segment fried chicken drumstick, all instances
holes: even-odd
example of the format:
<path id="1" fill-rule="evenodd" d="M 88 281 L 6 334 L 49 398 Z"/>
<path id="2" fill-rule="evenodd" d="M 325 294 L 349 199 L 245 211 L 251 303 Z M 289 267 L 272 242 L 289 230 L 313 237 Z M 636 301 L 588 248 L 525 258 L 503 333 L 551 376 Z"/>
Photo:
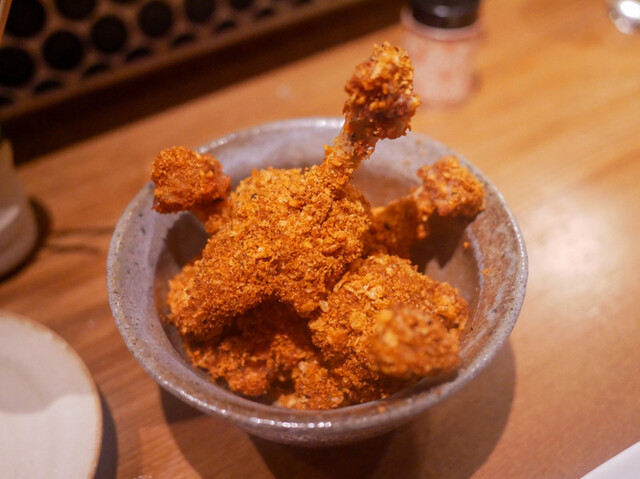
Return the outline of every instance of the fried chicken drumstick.
<path id="1" fill-rule="evenodd" d="M 350 182 L 355 171 L 372 153 L 378 140 L 403 136 L 419 102 L 412 92 L 413 71 L 407 53 L 386 43 L 375 47 L 371 56 L 357 68 L 345 88 L 348 96 L 343 109 L 345 123 L 332 145 L 326 146 L 323 163 L 305 169 L 266 169 L 253 172 L 230 193 L 230 181 L 214 158 L 177 147 L 162 151 L 153 163 L 152 179 L 156 185 L 154 208 L 160 212 L 190 211 L 203 221 L 210 237 L 202 253 L 169 282 L 169 321 L 179 329 L 192 362 L 238 393 L 297 409 L 327 409 L 382 398 L 423 377 L 450 374 L 458 366 L 459 339 L 468 317 L 468 304 L 451 285 L 440 283 L 417 271 L 408 259 L 412 244 L 428 235 L 428 222 L 433 215 L 472 218 L 484 207 L 482 185 L 452 156 L 417 171 L 423 183 L 406 196 L 375 210 Z"/>
<path id="2" fill-rule="evenodd" d="M 213 234 L 219 229 L 220 225 L 226 221 L 231 212 L 231 205 L 229 201 L 229 195 L 231 188 L 231 178 L 222 173 L 222 166 L 212 155 L 202 155 L 182 147 L 173 147 L 164 150 L 155 158 L 152 170 L 151 178 L 155 186 L 153 208 L 160 213 L 172 213 L 180 211 L 190 211 L 203 222 L 208 233 Z"/>
<path id="3" fill-rule="evenodd" d="M 200 259 L 195 262 L 193 274 L 182 291 L 174 295 L 170 319 L 182 333 L 207 338 L 219 335 L 235 316 L 242 314 L 266 300 L 275 300 L 291 305 L 298 314 L 306 317 L 317 308 L 350 263 L 361 256 L 370 222 L 368 203 L 349 182 L 360 162 L 370 156 L 377 141 L 383 138 L 394 138 L 405 133 L 419 100 L 412 93 L 412 69 L 406 52 L 386 44 L 375 48 L 370 58 L 359 66 L 346 87 L 348 98 L 344 106 L 345 124 L 332 146 L 326 147 L 324 162 L 304 172 L 300 169 L 282 170 L 269 169 L 257 171 L 241 183 L 231 197 L 233 208 L 230 220 L 222 225 L 206 246 Z"/>
<path id="4" fill-rule="evenodd" d="M 385 206 L 372 209 L 373 219 L 366 253 L 385 253 L 397 255 L 404 258 L 409 258 L 412 245 L 418 240 L 425 239 L 429 233 L 428 222 L 435 215 L 443 217 L 461 217 L 471 221 L 484 207 L 484 194 L 482 184 L 465 168 L 461 166 L 457 158 L 453 156 L 445 156 L 432 165 L 425 165 L 417 171 L 422 184 L 408 195 L 398 199 Z"/>
<path id="5" fill-rule="evenodd" d="M 441 334 L 446 334 L 449 342 L 458 344 L 459 332 L 463 330 L 468 316 L 468 305 L 455 289 L 446 283 L 440 283 L 421 273 L 408 260 L 380 253 L 354 263 L 336 286 L 328 299 L 327 307 L 309 322 L 313 341 L 320 349 L 329 369 L 339 378 L 344 393 L 350 403 L 357 403 L 383 397 L 396 390 L 409 379 L 419 375 L 415 367 L 403 360 L 408 354 L 395 356 L 398 361 L 394 368 L 388 365 L 390 336 L 393 327 L 396 336 L 403 330 L 405 342 L 410 342 L 411 330 L 422 335 L 411 323 L 415 323 L 415 315 L 428 315 Z M 425 362 L 421 367 L 435 374 L 450 371 L 450 367 L 442 368 L 440 355 L 421 354 Z M 398 313 L 394 321 L 378 325 L 381 313 L 393 308 L 397 305 L 403 305 L 417 314 L 411 315 L 404 311 L 402 315 Z M 399 326 L 404 317 L 410 322 L 403 327 Z M 378 331 L 384 325 L 382 336 Z"/>

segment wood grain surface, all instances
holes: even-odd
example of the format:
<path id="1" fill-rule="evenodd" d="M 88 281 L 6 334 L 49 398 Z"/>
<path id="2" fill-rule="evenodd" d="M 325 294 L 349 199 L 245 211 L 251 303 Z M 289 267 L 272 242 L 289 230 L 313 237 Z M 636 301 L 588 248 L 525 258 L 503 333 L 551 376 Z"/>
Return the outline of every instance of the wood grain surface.
<path id="1" fill-rule="evenodd" d="M 427 134 L 462 153 L 488 175 L 505 196 L 523 231 L 529 254 L 530 276 L 524 308 L 508 343 L 486 370 L 463 390 L 396 432 L 358 444 L 318 450 L 289 447 L 258 440 L 220 419 L 203 415 L 163 392 L 133 359 L 116 329 L 107 301 L 104 267 L 111 233 L 123 209 L 147 180 L 152 157 L 165 146 L 178 145 L 193 147 L 231 131 L 278 119 L 308 116 L 339 116 L 344 98 L 343 85 L 354 67 L 369 54 L 372 43 L 387 40 L 402 46 L 404 32 L 398 21 L 400 2 L 379 2 L 350 9 L 343 18 L 308 24 L 293 37 L 270 37 L 258 52 L 256 42 L 235 48 L 236 56 L 217 54 L 75 102 L 51 111 L 13 120 L 5 126 L 14 143 L 20 174 L 38 212 L 43 234 L 36 253 L 20 270 L 0 281 L 0 308 L 43 322 L 66 339 L 85 361 L 101 392 L 105 414 L 105 434 L 97 478 L 387 478 L 577 478 L 640 439 L 640 313 L 635 300 L 640 284 L 640 38 L 619 33 L 608 18 L 604 0 L 487 0 L 481 9 L 484 32 L 477 60 L 478 81 L 475 91 L 463 105 L 446 109 L 421 108 L 413 123 L 414 131 Z M 337 31 L 353 25 L 353 35 Z"/>

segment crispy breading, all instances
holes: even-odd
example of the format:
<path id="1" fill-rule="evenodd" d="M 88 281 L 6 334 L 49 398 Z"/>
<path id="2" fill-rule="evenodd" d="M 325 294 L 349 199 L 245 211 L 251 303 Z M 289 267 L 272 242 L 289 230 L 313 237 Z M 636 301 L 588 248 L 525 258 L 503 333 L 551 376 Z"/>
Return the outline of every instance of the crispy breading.
<path id="1" fill-rule="evenodd" d="M 457 338 L 464 327 L 468 317 L 468 306 L 457 290 L 446 283 L 440 283 L 421 273 L 408 261 L 395 256 L 375 255 L 355 263 L 335 287 L 328 298 L 326 308 L 309 321 L 313 342 L 321 351 L 329 367 L 336 376 L 340 378 L 343 389 L 351 402 L 360 402 L 383 396 L 398 387 L 398 383 L 387 377 L 371 362 L 371 345 L 376 332 L 376 315 L 396 304 L 403 304 L 429 315 L 441 322 L 451 335 Z"/>
<path id="2" fill-rule="evenodd" d="M 206 337 L 218 335 L 236 315 L 241 314 L 271 298 L 290 304 L 302 315 L 308 314 L 315 309 L 334 283 L 338 280 L 349 263 L 361 256 L 363 247 L 363 237 L 369 226 L 367 206 L 359 193 L 351 187 L 344 188 L 339 195 L 332 195 L 323 190 L 317 191 L 312 186 L 313 176 L 297 170 L 270 170 L 256 171 L 241 184 L 232 196 L 234 207 L 233 218 L 210 239 L 202 254 L 202 258 L 194 264 L 195 273 L 185 287 L 185 301 L 174 305 L 170 319 L 184 333 Z"/>
<path id="3" fill-rule="evenodd" d="M 310 332 L 305 321 L 289 307 L 281 303 L 267 302 L 237 318 L 236 331 L 225 336 L 220 342 L 203 342 L 191 337 L 186 337 L 186 349 L 194 365 L 208 371 L 212 378 L 223 380 L 232 391 L 246 396 L 273 399 L 281 406 L 298 409 L 328 409 L 341 406 L 344 398 L 336 380 L 322 363 L 322 357 L 311 341 Z"/>
<path id="4" fill-rule="evenodd" d="M 338 381 L 336 379 L 334 374 L 316 358 L 308 360 L 302 360 L 292 372 L 292 379 L 294 392 L 280 395 L 276 403 L 281 406 L 296 409 L 330 409 L 339 407 L 343 405 L 345 398 Z"/>
<path id="5" fill-rule="evenodd" d="M 297 313 L 307 317 L 317 308 L 350 263 L 362 256 L 365 236 L 370 226 L 369 204 L 349 182 L 356 167 L 372 153 L 375 143 L 383 137 L 393 138 L 405 133 L 418 102 L 412 93 L 412 68 L 405 52 L 386 44 L 374 48 L 373 56 L 358 67 L 347 87 L 348 97 L 344 109 L 346 122 L 331 147 L 326 147 L 324 162 L 303 171 L 298 169 L 284 170 L 268 169 L 254 172 L 240 184 L 231 197 L 233 208 L 231 217 L 208 242 L 199 261 L 194 264 L 195 272 L 185 289 L 184 300 L 177 303 L 178 307 L 172 309 L 170 319 L 183 333 L 205 338 L 220 334 L 236 315 L 241 314 L 269 299 L 274 299 L 291 305 Z"/>
<path id="6" fill-rule="evenodd" d="M 425 165 L 418 172 L 418 176 L 422 179 L 423 185 L 413 193 L 420 210 L 425 211 L 434 210 L 441 216 L 462 216 L 470 219 L 477 215 L 484 207 L 484 193 L 482 184 L 470 173 L 468 169 L 460 165 L 459 160 L 454 156 L 445 156 L 431 166 Z"/>
<path id="7" fill-rule="evenodd" d="M 460 343 L 457 335 L 451 334 L 438 317 L 426 312 L 395 303 L 391 308 L 379 312 L 375 318 L 375 332 L 371 338 L 369 362 L 382 373 L 397 378 L 412 381 L 429 376 L 436 376 L 451 373 L 458 367 Z"/>
<path id="8" fill-rule="evenodd" d="M 461 166 L 456 156 L 445 156 L 430 166 L 424 166 L 417 171 L 422 181 L 422 185 L 414 189 L 409 195 L 394 201 L 383 207 L 373 208 L 372 213 L 372 225 L 367 241 L 367 253 L 384 253 L 393 254 L 409 259 L 412 245 L 417 241 L 425 239 L 429 232 L 428 222 L 433 215 L 444 217 L 463 217 L 471 221 L 484 207 L 484 190 L 482 184 L 465 167 Z"/>
<path id="9" fill-rule="evenodd" d="M 239 394 L 295 409 L 327 409 L 383 398 L 422 377 L 449 373 L 458 365 L 459 338 L 469 315 L 467 303 L 450 284 L 440 283 L 417 271 L 407 258 L 414 241 L 427 236 L 427 222 L 432 215 L 473 217 L 483 206 L 482 185 L 451 156 L 418 171 L 423 184 L 403 198 L 373 211 L 365 198 L 350 182 L 355 169 L 370 156 L 379 138 L 395 138 L 405 133 L 419 101 L 412 93 L 413 70 L 405 51 L 387 44 L 376 45 L 370 58 L 358 66 L 346 86 L 345 124 L 331 146 L 325 146 L 324 162 L 306 169 L 267 169 L 254 171 L 229 195 L 229 181 L 214 158 L 179 148 L 164 150 L 154 162 L 153 178 L 157 189 L 154 206 L 159 212 L 191 211 L 204 221 L 211 236 L 202 253 L 169 282 L 169 321 L 179 329 L 192 362 Z"/>
<path id="10" fill-rule="evenodd" d="M 208 371 L 212 377 L 224 379 L 232 391 L 248 396 L 254 397 L 268 395 L 276 383 L 282 384 L 291 381 L 292 372 L 296 369 L 301 361 L 312 360 L 316 357 L 317 351 L 311 341 L 306 322 L 289 307 L 280 303 L 267 302 L 237 318 L 237 330 L 218 342 L 202 342 L 187 336 L 187 351 L 195 365 Z"/>
<path id="11" fill-rule="evenodd" d="M 372 209 L 372 220 L 371 227 L 367 236 L 365 250 L 367 254 L 383 253 L 392 254 L 405 258 L 410 257 L 412 247 L 418 239 L 425 239 L 427 230 L 426 225 L 429 216 L 421 214 L 413 197 L 407 196 L 394 201 L 385 206 L 377 207 Z"/>
<path id="12" fill-rule="evenodd" d="M 371 57 L 356 67 L 354 74 L 344 87 L 348 97 L 342 110 L 345 120 L 342 130 L 335 139 L 333 145 L 325 147 L 325 160 L 321 166 L 322 174 L 330 188 L 341 187 L 350 181 L 354 171 L 362 161 L 370 156 L 377 141 L 385 138 L 392 139 L 404 135 L 410 128 L 409 120 L 414 114 L 420 103 L 419 98 L 413 94 L 413 69 L 409 57 L 405 51 L 384 41 L 383 45 L 374 45 Z"/>
<path id="13" fill-rule="evenodd" d="M 169 288 L 167 296 L 167 301 L 170 311 L 176 310 L 184 307 L 183 305 L 188 301 L 187 290 L 187 286 L 192 282 L 196 272 L 195 261 L 199 258 L 195 258 L 185 265 L 183 267 L 179 273 L 169 280 Z"/>
<path id="14" fill-rule="evenodd" d="M 155 185 L 153 207 L 157 211 L 161 213 L 172 213 L 180 211 L 190 211 L 200 219 L 209 233 L 215 233 L 221 224 L 227 220 L 231 209 L 228 199 L 231 187 L 231 181 L 230 177 L 222 173 L 222 166 L 213 156 L 206 154 L 200 154 L 179 146 L 166 149 L 159 153 L 154 160 L 152 167 L 151 178 Z"/>

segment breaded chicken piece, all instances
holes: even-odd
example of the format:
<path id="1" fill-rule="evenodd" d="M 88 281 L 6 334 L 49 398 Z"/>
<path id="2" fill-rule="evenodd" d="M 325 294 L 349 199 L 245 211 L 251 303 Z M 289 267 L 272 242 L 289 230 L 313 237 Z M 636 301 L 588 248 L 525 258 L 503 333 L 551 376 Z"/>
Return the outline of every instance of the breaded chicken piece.
<path id="1" fill-rule="evenodd" d="M 454 156 L 445 156 L 432 165 L 425 165 L 418 172 L 418 176 L 422 179 L 423 183 L 421 187 L 414 191 L 413 195 L 421 211 L 435 210 L 439 216 L 462 216 L 470 220 L 484 209 L 484 190 L 480 181 L 471 174 L 468 169 L 460 165 L 459 160 Z"/>
<path id="2" fill-rule="evenodd" d="M 341 386 L 350 403 L 357 403 L 386 396 L 403 385 L 402 378 L 395 378 L 383 373 L 377 364 L 372 363 L 372 345 L 376 336 L 376 318 L 378 314 L 399 304 L 415 309 L 429 316 L 434 321 L 439 321 L 452 337 L 458 338 L 466 323 L 468 316 L 467 302 L 458 294 L 457 290 L 446 283 L 440 283 L 421 273 L 408 261 L 395 256 L 375 255 L 355 263 L 334 288 L 325 306 L 309 323 L 314 344 L 320 349 L 327 365 L 334 375 L 341 380 Z"/>
<path id="3" fill-rule="evenodd" d="M 200 342 L 192 338 L 187 338 L 186 348 L 191 360 L 195 365 L 208 371 L 214 379 L 224 379 L 232 391 L 248 396 L 256 397 L 269 395 L 276 384 L 283 384 L 292 380 L 292 373 L 299 374 L 298 369 L 301 361 L 313 361 L 318 353 L 311 341 L 310 334 L 305 322 L 289 307 L 280 303 L 267 302 L 237 318 L 237 331 L 227 336 L 220 342 Z"/>
<path id="4" fill-rule="evenodd" d="M 335 139 L 333 145 L 325 147 L 325 160 L 318 170 L 328 188 L 339 188 L 350 182 L 354 172 L 362 161 L 370 156 L 377 141 L 384 138 L 393 139 L 404 135 L 410 128 L 409 122 L 420 103 L 419 98 L 413 94 L 413 68 L 406 52 L 385 42 L 381 45 L 375 45 L 369 59 L 357 66 L 353 75 L 345 87 L 348 98 L 343 107 L 345 122 L 340 133 Z"/>
<path id="5" fill-rule="evenodd" d="M 426 312 L 397 304 L 378 313 L 375 318 L 375 332 L 371 338 L 369 362 L 383 374 L 409 381 L 414 381 L 427 376 L 438 376 L 454 372 L 459 364 L 460 341 L 457 335 L 451 334 L 439 319 Z"/>
<path id="6" fill-rule="evenodd" d="M 183 306 L 188 300 L 186 289 L 187 285 L 192 282 L 196 272 L 195 262 L 200 258 L 198 256 L 184 266 L 179 273 L 169 280 L 169 290 L 167 296 L 167 301 L 170 311 L 176 310 L 185 307 Z"/>
<path id="7" fill-rule="evenodd" d="M 393 201 L 385 206 L 377 207 L 372 209 L 372 224 L 367 236 L 365 250 L 367 254 L 385 253 L 395 255 L 404 258 L 410 258 L 411 249 L 418 240 L 426 238 L 427 234 L 426 224 L 430 216 L 420 211 L 416 202 L 412 196 L 408 196 Z"/>
<path id="8" fill-rule="evenodd" d="M 432 165 L 423 166 L 418 172 L 423 184 L 414 190 L 407 196 L 394 201 L 383 207 L 374 208 L 372 225 L 367 245 L 367 252 L 373 253 L 379 252 L 397 255 L 404 258 L 409 258 L 411 247 L 416 241 L 426 238 L 428 234 L 428 221 L 434 215 L 445 217 L 461 217 L 471 220 L 484 208 L 484 190 L 482 184 L 465 167 L 461 166 L 456 156 L 445 156 Z"/>
<path id="9" fill-rule="evenodd" d="M 162 152 L 155 164 L 158 211 L 191 210 L 206 223 L 211 236 L 203 252 L 170 281 L 168 301 L 171 312 L 169 319 L 183 336 L 192 362 L 229 386 L 234 392 L 296 409 L 327 409 L 383 398 L 424 377 L 449 373 L 458 365 L 459 337 L 468 319 L 468 306 L 455 289 L 419 273 L 414 265 L 394 254 L 407 255 L 412 244 L 427 234 L 427 221 L 432 215 L 473 217 L 483 206 L 482 185 L 451 156 L 418 171 L 423 184 L 406 196 L 373 213 L 365 197 L 349 183 L 355 170 L 372 153 L 378 139 L 403 136 L 419 102 L 412 92 L 413 71 L 406 52 L 386 44 L 375 46 L 371 57 L 359 66 L 346 86 L 345 124 L 331 146 L 326 146 L 324 162 L 307 169 L 280 170 L 271 168 L 253 172 L 230 195 L 218 163 L 212 158 L 179 148 Z M 173 157 L 185 171 L 177 174 L 163 164 Z"/>
<path id="10" fill-rule="evenodd" d="M 334 195 L 324 191 L 316 192 L 308 182 L 313 177 L 305 175 L 299 170 L 279 170 L 269 169 L 255 172 L 232 194 L 233 216 L 209 241 L 202 253 L 202 258 L 194 263 L 194 273 L 188 282 L 177 285 L 183 291 L 170 294 L 183 298 L 170 304 L 171 312 L 170 319 L 183 334 L 191 334 L 204 338 L 216 336 L 237 316 L 267 300 L 273 299 L 292 305 L 300 315 L 309 314 L 327 294 L 333 284 L 338 280 L 349 263 L 361 256 L 364 243 L 364 236 L 369 226 L 368 204 L 353 187 L 346 187 Z"/>
<path id="11" fill-rule="evenodd" d="M 296 409 L 330 409 L 339 407 L 345 404 L 345 398 L 339 383 L 334 374 L 316 358 L 301 361 L 293 371 L 291 378 L 293 383 L 294 391 L 290 393 L 286 393 L 282 394 L 278 397 L 277 404 L 284 407 Z"/>
<path id="12" fill-rule="evenodd" d="M 318 349 L 313 345 L 306 322 L 289 307 L 280 303 L 266 302 L 237 318 L 236 331 L 226 336 L 219 342 L 202 342 L 187 337 L 186 349 L 194 365 L 208 371 L 213 379 L 222 379 L 232 391 L 246 396 L 271 400 L 284 407 L 299 409 L 328 409 L 338 407 L 343 403 L 344 397 L 335 379 L 323 364 Z"/>
<path id="13" fill-rule="evenodd" d="M 166 149 L 157 155 L 152 165 L 151 179 L 155 184 L 154 193 L 153 209 L 161 213 L 174 213 L 180 211 L 190 211 L 204 223 L 207 232 L 212 233 L 216 232 L 222 223 L 227 221 L 231 212 L 231 206 L 229 202 L 229 195 L 231 188 L 231 178 L 223 173 L 221 164 L 211 155 L 198 153 L 179 146 Z"/>
<path id="14" fill-rule="evenodd" d="M 406 131 L 419 100 L 412 93 L 413 72 L 407 54 L 399 49 L 385 44 L 375 47 L 372 56 L 357 68 L 346 88 L 348 96 L 344 109 L 345 123 L 333 145 L 325 148 L 325 159 L 321 164 L 304 171 L 299 169 L 283 170 L 268 169 L 254 172 L 242 182 L 232 195 L 233 215 L 210 239 L 202 254 L 202 258 L 194 263 L 195 273 L 185 286 L 182 300 L 172 305 L 170 319 L 183 334 L 195 335 L 203 339 L 220 334 L 238 314 L 242 314 L 264 301 L 272 299 L 291 305 L 299 315 L 308 316 L 316 310 L 351 262 L 362 256 L 365 238 L 370 225 L 370 208 L 365 199 L 349 182 L 354 171 L 363 160 L 370 156 L 377 141 L 383 138 L 395 138 Z"/>

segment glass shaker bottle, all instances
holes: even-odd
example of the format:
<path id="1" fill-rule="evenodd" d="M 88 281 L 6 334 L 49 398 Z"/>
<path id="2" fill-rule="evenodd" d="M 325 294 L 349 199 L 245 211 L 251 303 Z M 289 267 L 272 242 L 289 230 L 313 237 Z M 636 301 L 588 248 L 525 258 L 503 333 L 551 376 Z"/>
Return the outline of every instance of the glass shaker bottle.
<path id="1" fill-rule="evenodd" d="M 479 21 L 479 12 L 480 0 L 413 0 L 401 11 L 401 20 L 405 30 L 404 45 L 412 60 L 415 69 L 414 82 L 414 89 L 420 96 L 423 103 L 428 106 L 442 107 L 460 104 L 469 97 L 475 85 L 475 58 L 481 32 Z"/>

